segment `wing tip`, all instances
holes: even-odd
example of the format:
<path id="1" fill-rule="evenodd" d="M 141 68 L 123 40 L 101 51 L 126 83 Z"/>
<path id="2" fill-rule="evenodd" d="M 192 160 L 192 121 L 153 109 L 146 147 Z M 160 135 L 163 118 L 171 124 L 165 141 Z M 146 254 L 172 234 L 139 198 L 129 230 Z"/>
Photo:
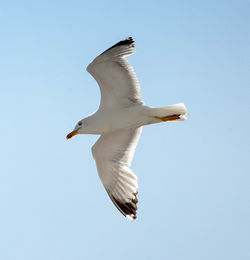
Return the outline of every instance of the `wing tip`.
<path id="1" fill-rule="evenodd" d="M 109 195 L 112 201 L 118 209 L 125 217 L 131 221 L 135 220 L 136 218 L 137 205 L 136 205 L 138 201 L 137 196 L 137 192 L 133 193 L 134 197 L 127 202 L 123 202 L 118 200 L 112 195 L 108 192 Z"/>
<path id="2" fill-rule="evenodd" d="M 126 218 L 131 221 L 134 221 L 136 218 L 136 216 L 132 215 L 126 215 Z"/>
<path id="3" fill-rule="evenodd" d="M 134 41 L 132 37 L 128 37 L 124 39 L 117 43 L 117 45 L 132 45 L 133 48 L 134 46 Z"/>
<path id="4" fill-rule="evenodd" d="M 131 45 L 131 47 L 134 47 L 134 42 L 135 42 L 131 36 L 129 37 L 128 37 L 120 41 L 111 47 L 110 49 L 114 47 L 120 46 L 121 44 L 121 46 L 124 45 Z"/>
<path id="5" fill-rule="evenodd" d="M 120 41 L 103 52 L 102 54 L 107 52 L 108 51 L 109 51 L 114 48 L 120 46 L 126 46 L 126 45 L 131 48 L 133 49 L 135 48 L 134 41 L 132 37 L 128 37 Z"/>

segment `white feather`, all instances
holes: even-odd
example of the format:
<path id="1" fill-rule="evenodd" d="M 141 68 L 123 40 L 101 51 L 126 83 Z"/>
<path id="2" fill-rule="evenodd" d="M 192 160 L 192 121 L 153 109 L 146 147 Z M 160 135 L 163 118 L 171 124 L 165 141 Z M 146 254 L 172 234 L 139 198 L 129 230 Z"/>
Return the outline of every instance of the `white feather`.
<path id="1" fill-rule="evenodd" d="M 132 207 L 131 212 L 123 210 L 122 205 L 131 203 L 134 204 L 132 200 L 136 200 L 135 199 L 138 187 L 136 175 L 133 173 L 129 167 L 133 157 L 137 143 L 141 134 L 142 128 L 123 130 L 114 132 L 102 135 L 97 141 L 92 148 L 92 153 L 95 160 L 99 176 L 102 182 L 110 197 L 119 210 L 126 216 L 129 215 L 135 218 L 135 212 Z"/>
<path id="2" fill-rule="evenodd" d="M 138 80 L 134 71 L 132 67 L 129 63 L 124 57 L 134 53 L 135 51 L 132 38 L 128 38 L 120 42 L 98 56 L 88 65 L 87 70 L 96 80 L 100 88 L 101 93 L 101 97 L 100 108 L 105 107 L 124 107 L 133 104 L 143 104 L 140 95 L 140 88 Z M 127 41 L 130 44 L 121 44 Z"/>

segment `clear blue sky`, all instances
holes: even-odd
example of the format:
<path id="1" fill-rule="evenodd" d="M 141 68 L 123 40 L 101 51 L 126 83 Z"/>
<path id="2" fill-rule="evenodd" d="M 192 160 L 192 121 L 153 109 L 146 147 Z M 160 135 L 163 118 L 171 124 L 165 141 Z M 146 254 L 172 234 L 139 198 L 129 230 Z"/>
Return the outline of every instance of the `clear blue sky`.
<path id="1" fill-rule="evenodd" d="M 119 259 L 222 260 L 250 260 L 249 242 L 250 226 L 249 188 L 250 122 L 250 1 L 130 1 L 46 1 L 0 1 L 0 128 L 1 132 L 0 165 L 0 260 L 42 260 Z M 64 137 L 74 126 L 77 121 L 97 109 L 99 102 L 99 90 L 95 81 L 85 70 L 89 62 L 101 52 L 126 36 L 133 36 L 136 42 L 137 53 L 129 58 L 140 80 L 143 98 L 148 105 L 160 106 L 183 102 L 187 105 L 189 113 L 187 122 L 175 122 L 144 127 L 132 166 L 139 179 L 138 219 L 131 223 L 124 218 L 112 204 L 99 180 L 90 149 L 97 137 L 88 135 L 77 136 L 68 141 Z"/>

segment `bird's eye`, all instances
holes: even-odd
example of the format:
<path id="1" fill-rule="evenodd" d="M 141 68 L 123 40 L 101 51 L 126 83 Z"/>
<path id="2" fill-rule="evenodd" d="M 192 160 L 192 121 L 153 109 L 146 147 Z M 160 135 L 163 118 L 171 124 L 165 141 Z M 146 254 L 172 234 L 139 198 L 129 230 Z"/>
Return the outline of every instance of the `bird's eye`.
<path id="1" fill-rule="evenodd" d="M 82 122 L 78 122 L 78 125 L 81 126 L 82 124 Z"/>

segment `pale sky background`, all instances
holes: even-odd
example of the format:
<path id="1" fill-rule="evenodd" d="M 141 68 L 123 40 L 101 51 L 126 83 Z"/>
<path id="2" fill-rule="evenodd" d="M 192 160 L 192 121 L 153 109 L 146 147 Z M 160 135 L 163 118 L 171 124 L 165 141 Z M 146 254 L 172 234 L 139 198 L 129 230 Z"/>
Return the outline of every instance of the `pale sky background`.
<path id="1" fill-rule="evenodd" d="M 250 205 L 249 201 L 250 181 L 250 137 L 250 1 L 166 1 L 44 1 L 0 1 L 0 127 L 1 135 L 0 162 L 0 260 L 43 260 L 118 259 L 223 260 L 250 260 Z M 144 127 L 131 169 L 138 175 L 139 187 L 138 219 L 131 223 L 122 216 L 109 199 L 98 177 L 90 149 L 98 136 L 77 136 L 68 141 L 64 138 L 78 120 L 95 111 L 99 104 L 99 90 L 95 81 L 85 70 L 89 62 L 97 55 L 126 36 L 133 36 L 136 42 L 137 53 L 129 58 L 140 80 L 143 100 L 150 106 L 160 106 L 184 102 L 189 110 L 188 120 L 184 122 L 174 122 Z"/>

